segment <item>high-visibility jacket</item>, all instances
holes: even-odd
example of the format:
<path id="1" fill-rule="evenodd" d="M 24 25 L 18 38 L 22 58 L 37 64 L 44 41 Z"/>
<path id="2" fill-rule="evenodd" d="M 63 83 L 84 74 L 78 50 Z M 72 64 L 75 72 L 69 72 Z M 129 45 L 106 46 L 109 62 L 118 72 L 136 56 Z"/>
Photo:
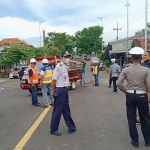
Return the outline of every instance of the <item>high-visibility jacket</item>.
<path id="1" fill-rule="evenodd" d="M 44 74 L 43 84 L 48 84 L 52 82 L 53 68 L 54 67 L 50 66 L 46 65 L 47 66 L 43 66 L 41 70 L 41 72 L 45 73 Z"/>
<path id="2" fill-rule="evenodd" d="M 33 68 L 34 67 L 29 67 L 28 71 L 29 70 L 31 69 L 33 73 L 32 76 L 33 85 L 34 84 L 38 84 L 38 74 L 35 67 Z M 29 75 L 28 77 L 28 83 L 31 84 L 31 82 L 29 78 Z"/>
<path id="3" fill-rule="evenodd" d="M 98 71 L 98 66 L 94 66 L 93 71 L 93 72 L 94 75 L 98 75 L 99 69 Z"/>

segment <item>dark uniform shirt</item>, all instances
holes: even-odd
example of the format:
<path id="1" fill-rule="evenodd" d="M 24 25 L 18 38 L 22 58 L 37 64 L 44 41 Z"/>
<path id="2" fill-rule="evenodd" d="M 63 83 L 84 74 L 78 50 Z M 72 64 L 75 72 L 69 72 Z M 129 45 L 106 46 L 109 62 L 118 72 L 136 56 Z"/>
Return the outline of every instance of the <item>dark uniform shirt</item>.
<path id="1" fill-rule="evenodd" d="M 23 69 L 19 71 L 19 77 L 22 78 L 24 74 L 24 71 L 26 70 Z"/>
<path id="2" fill-rule="evenodd" d="M 150 69 L 150 61 L 146 62 L 148 61 L 146 61 L 141 64 L 141 65 Z"/>

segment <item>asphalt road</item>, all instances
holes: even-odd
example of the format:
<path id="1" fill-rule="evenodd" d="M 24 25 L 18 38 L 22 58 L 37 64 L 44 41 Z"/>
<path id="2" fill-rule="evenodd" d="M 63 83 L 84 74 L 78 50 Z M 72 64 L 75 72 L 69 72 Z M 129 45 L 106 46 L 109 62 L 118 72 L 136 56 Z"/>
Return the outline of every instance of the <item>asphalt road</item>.
<path id="1" fill-rule="evenodd" d="M 92 84 L 88 84 L 87 87 L 83 87 L 77 86 L 76 90 L 69 91 L 70 99 L 70 104 L 72 115 L 77 127 L 77 132 L 71 135 L 67 133 L 67 128 L 62 117 L 59 130 L 62 132 L 62 136 L 58 137 L 54 136 L 49 133 L 49 124 L 51 116 L 52 107 L 48 112 L 32 135 L 25 138 L 28 140 L 23 149 L 24 150 L 101 150 L 132 150 L 136 149 L 131 146 L 128 130 L 125 107 L 125 97 L 123 93 L 119 92 L 114 94 L 107 84 L 108 80 L 108 75 L 101 71 L 100 76 L 100 80 L 101 82 L 99 87 L 93 87 Z M 0 150 L 13 150 L 22 138 L 44 110 L 43 108 L 37 107 L 31 105 L 31 96 L 27 90 L 20 89 L 19 84 L 19 80 L 11 80 L 0 83 L 0 87 L 4 87 L 6 89 L 4 91 L 0 91 Z M 149 149 L 144 146 L 144 141 L 140 130 L 140 126 L 138 126 L 139 131 L 140 135 L 140 146 L 139 150 L 144 150 Z M 91 74 L 89 65 L 87 65 L 86 70 L 86 76 L 88 80 L 93 78 Z M 38 94 L 39 102 L 43 103 L 42 95 Z"/>

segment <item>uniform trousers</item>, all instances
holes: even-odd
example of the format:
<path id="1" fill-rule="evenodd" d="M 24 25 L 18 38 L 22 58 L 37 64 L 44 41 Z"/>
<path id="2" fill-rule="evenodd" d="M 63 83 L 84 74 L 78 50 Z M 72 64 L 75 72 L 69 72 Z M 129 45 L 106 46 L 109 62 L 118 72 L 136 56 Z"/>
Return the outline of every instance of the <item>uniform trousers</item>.
<path id="1" fill-rule="evenodd" d="M 136 109 L 137 111 L 136 112 L 137 118 L 136 116 L 137 121 L 141 122 L 140 121 L 139 112 L 138 113 L 138 108 Z M 149 110 L 150 108 L 150 93 L 148 92 L 147 91 L 149 105 Z M 149 113 L 150 115 L 150 110 Z"/>
<path id="2" fill-rule="evenodd" d="M 36 83 L 33 88 L 30 84 L 31 88 L 32 94 L 31 92 L 32 96 L 32 100 L 31 98 L 32 104 L 33 105 L 34 105 L 38 103 L 37 92 L 38 94 L 38 85 Z"/>
<path id="3" fill-rule="evenodd" d="M 113 92 L 116 92 L 117 91 L 117 87 L 116 82 L 118 79 L 118 77 L 112 77 L 113 85 L 113 89 L 114 87 Z"/>
<path id="4" fill-rule="evenodd" d="M 61 117 L 61 115 L 62 113 L 66 124 L 68 128 L 68 131 L 72 131 L 76 130 L 76 127 L 73 120 L 71 116 L 71 113 L 69 105 L 69 100 L 68 91 L 67 87 L 57 87 L 54 93 L 54 106 L 52 114 L 51 122 L 50 127 L 51 132 L 54 132 L 58 130 L 59 125 Z"/>
<path id="5" fill-rule="evenodd" d="M 148 97 L 146 93 L 144 94 L 135 94 L 127 93 L 126 96 L 126 101 L 127 117 L 128 121 L 129 129 L 130 136 L 133 142 L 137 143 L 139 142 L 139 138 L 136 125 L 136 108 L 138 108 L 140 118 L 141 126 L 142 133 L 146 144 L 150 144 L 150 119 L 148 103 Z"/>

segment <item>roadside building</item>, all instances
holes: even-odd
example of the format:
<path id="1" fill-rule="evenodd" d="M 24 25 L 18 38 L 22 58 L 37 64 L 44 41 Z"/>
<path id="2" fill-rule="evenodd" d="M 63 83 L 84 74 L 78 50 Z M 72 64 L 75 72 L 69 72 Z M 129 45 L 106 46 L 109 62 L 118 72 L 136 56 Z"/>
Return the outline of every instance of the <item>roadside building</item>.
<path id="1" fill-rule="evenodd" d="M 13 45 L 16 44 L 25 46 L 29 48 L 33 48 L 34 46 L 28 44 L 24 41 L 17 38 L 4 38 L 4 39 L 0 41 L 0 56 L 4 54 L 5 54 L 5 48 L 8 48 L 9 50 L 9 45 Z M 20 59 L 21 63 L 26 63 L 26 60 L 21 60 Z M 0 69 L 6 68 L 4 67 L 6 66 L 1 66 L 0 64 Z"/>
<path id="2" fill-rule="evenodd" d="M 24 41 L 17 38 L 4 38 L 4 39 L 0 41 L 0 47 L 4 47 L 8 45 L 18 44 L 23 45 L 27 47 L 32 48 L 33 46 L 28 44 Z"/>
<path id="3" fill-rule="evenodd" d="M 130 47 L 140 47 L 144 49 L 145 49 L 145 37 L 137 37 L 136 39 L 135 37 L 132 43 L 132 46 Z M 147 39 L 147 50 L 149 50 L 150 52 L 150 34 Z"/>
<path id="4" fill-rule="evenodd" d="M 121 67 L 123 67 L 123 64 L 126 60 L 127 62 L 128 51 L 132 48 L 137 46 L 139 47 L 143 47 L 141 48 L 145 49 L 145 39 L 144 34 L 139 35 L 133 36 L 128 38 L 128 40 L 127 42 L 127 38 L 121 39 L 117 41 L 113 41 L 109 42 L 107 46 L 106 47 L 105 52 L 105 56 L 108 60 L 108 58 L 113 59 L 118 59 L 119 62 L 118 62 Z M 148 50 L 150 50 L 150 32 L 148 35 Z M 128 42 L 128 46 L 127 45 Z"/>

